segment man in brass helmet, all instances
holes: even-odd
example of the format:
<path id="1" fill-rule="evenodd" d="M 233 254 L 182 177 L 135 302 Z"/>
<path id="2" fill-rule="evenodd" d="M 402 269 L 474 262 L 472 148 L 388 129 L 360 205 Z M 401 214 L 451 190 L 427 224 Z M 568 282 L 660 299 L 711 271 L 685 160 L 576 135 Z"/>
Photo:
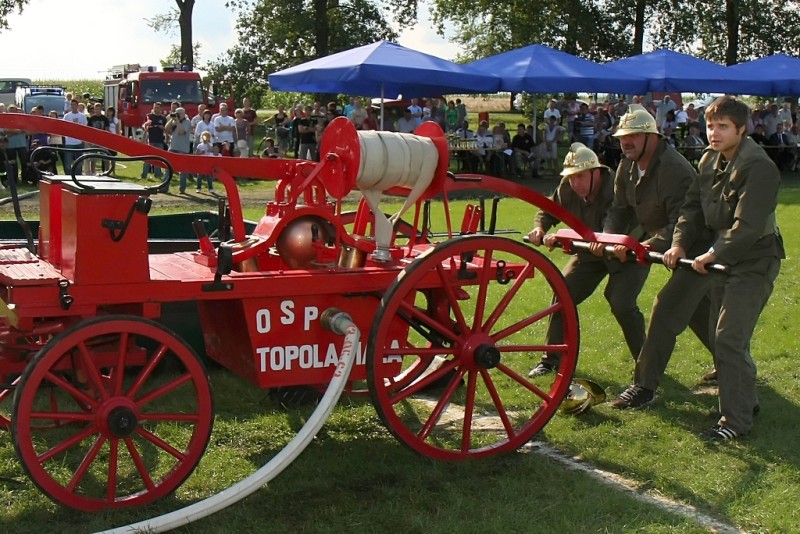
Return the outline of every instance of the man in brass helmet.
<path id="1" fill-rule="evenodd" d="M 654 118 L 642 105 L 632 104 L 621 120 L 615 136 L 619 138 L 624 157 L 617 169 L 614 187 L 614 198 L 604 225 L 604 232 L 630 235 L 657 252 L 666 252 L 672 241 L 673 230 L 688 188 L 697 175 L 695 170 L 683 156 L 669 146 L 658 132 Z M 686 315 L 692 317 L 688 324 L 703 344 L 713 353 L 709 328 L 710 303 L 705 293 L 699 303 L 692 303 Z M 643 388 L 634 379 L 634 384 L 627 388 L 610 406 L 617 408 L 639 408 L 651 403 L 655 398 L 655 389 Z M 667 353 L 663 360 L 668 360 L 675 342 L 674 338 L 682 329 L 673 334 L 671 346 L 668 340 L 660 340 L 660 350 Z M 614 253 L 620 261 L 626 262 L 628 250 L 624 245 L 614 245 Z M 658 299 L 677 299 L 681 296 L 666 288 L 659 295 Z M 595 242 L 590 249 L 597 255 L 605 253 L 603 245 Z M 638 308 L 630 314 L 641 318 L 643 332 L 644 320 Z M 636 341 L 640 350 L 646 342 L 643 337 Z M 641 280 L 642 286 L 647 274 Z M 641 350 L 636 352 L 638 358 Z"/>
<path id="2" fill-rule="evenodd" d="M 629 312 L 637 307 L 636 300 L 646 278 L 648 270 L 646 266 L 633 262 L 621 263 L 613 259 L 598 257 L 587 251 L 578 251 L 568 262 L 562 272 L 569 291 L 576 305 L 582 302 L 591 295 L 605 277 L 609 277 L 604 294 L 625 336 L 634 359 L 638 354 L 644 334 L 644 323 Z M 563 179 L 550 198 L 581 220 L 594 231 L 600 231 L 613 198 L 613 183 L 608 167 L 601 164 L 593 151 L 581 143 L 573 143 L 565 159 L 561 173 Z M 537 246 L 543 244 L 551 248 L 556 244 L 555 236 L 545 233 L 561 221 L 541 209 L 536 215 L 533 229 L 528 235 L 530 242 Z M 530 377 L 542 376 L 555 371 L 560 361 L 560 353 L 553 352 L 543 355 L 541 360 L 529 373 Z M 551 318 L 547 334 L 547 345 L 563 343 L 563 320 L 560 314 L 553 314 Z"/>

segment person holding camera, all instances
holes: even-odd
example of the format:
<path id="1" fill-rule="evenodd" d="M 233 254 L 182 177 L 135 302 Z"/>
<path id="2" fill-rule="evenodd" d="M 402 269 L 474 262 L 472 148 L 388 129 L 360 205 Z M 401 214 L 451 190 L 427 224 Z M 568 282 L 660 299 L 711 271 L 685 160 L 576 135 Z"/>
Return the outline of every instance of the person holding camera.
<path id="1" fill-rule="evenodd" d="M 165 132 L 169 137 L 169 146 L 168 151 L 173 153 L 186 154 L 190 154 L 190 140 L 191 122 L 186 116 L 186 112 L 184 108 L 178 107 L 174 112 L 169 114 L 169 119 L 166 124 L 165 128 Z M 179 179 L 179 190 L 181 194 L 185 193 L 189 173 L 180 172 Z"/>

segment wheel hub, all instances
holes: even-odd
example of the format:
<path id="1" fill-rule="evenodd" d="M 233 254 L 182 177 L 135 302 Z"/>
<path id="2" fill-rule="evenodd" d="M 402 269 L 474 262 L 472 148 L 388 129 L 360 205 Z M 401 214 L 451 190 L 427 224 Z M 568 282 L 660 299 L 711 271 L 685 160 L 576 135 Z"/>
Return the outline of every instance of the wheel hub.
<path id="1" fill-rule="evenodd" d="M 109 431 L 119 438 L 125 438 L 134 432 L 137 427 L 138 419 L 133 411 L 125 407 L 118 407 L 111 411 L 107 419 L 107 424 Z"/>
<path id="2" fill-rule="evenodd" d="M 474 356 L 474 360 L 477 366 L 487 369 L 495 368 L 500 363 L 501 357 L 501 353 L 493 344 L 481 344 L 475 349 Z"/>

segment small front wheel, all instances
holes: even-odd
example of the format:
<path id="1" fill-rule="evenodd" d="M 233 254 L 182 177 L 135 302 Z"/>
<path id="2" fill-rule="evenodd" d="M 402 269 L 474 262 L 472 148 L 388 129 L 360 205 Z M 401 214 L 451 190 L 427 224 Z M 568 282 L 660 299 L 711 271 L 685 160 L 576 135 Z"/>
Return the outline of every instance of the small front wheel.
<path id="1" fill-rule="evenodd" d="M 83 511 L 148 504 L 174 490 L 193 472 L 205 450 L 212 428 L 214 413 L 210 386 L 205 369 L 193 350 L 173 333 L 151 320 L 129 316 L 107 316 L 84 321 L 51 339 L 30 363 L 20 379 L 14 397 L 12 432 L 14 446 L 25 471 L 37 486 L 56 502 Z"/>

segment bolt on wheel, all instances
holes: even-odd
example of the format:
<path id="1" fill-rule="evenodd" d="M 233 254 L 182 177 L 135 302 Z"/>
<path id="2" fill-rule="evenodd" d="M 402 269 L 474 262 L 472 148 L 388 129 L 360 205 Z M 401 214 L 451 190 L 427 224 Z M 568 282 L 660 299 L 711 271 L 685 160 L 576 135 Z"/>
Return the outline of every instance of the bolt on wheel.
<path id="1" fill-rule="evenodd" d="M 577 360 L 579 337 L 577 312 L 561 273 L 546 256 L 521 243 L 494 236 L 470 236 L 451 239 L 427 251 L 402 272 L 384 296 L 369 338 L 367 367 L 370 395 L 383 422 L 398 439 L 419 453 L 439 459 L 452 460 L 489 455 L 520 448 L 551 419 L 568 389 Z M 527 378 L 530 370 L 546 351 L 561 355 L 557 371 L 543 377 Z M 564 342 L 547 346 L 545 339 L 550 317 L 561 314 Z M 408 328 L 409 335 L 403 344 L 393 340 L 389 332 L 398 330 L 398 321 Z"/>
<path id="2" fill-rule="evenodd" d="M 155 322 L 138 317 L 109 316 L 87 320 L 56 336 L 42 348 L 23 373 L 14 396 L 12 435 L 16 452 L 27 474 L 44 493 L 58 503 L 84 511 L 91 511 L 113 507 L 136 506 L 151 502 L 176 489 L 194 470 L 206 447 L 213 423 L 213 401 L 206 371 L 194 351 L 174 334 Z"/>

